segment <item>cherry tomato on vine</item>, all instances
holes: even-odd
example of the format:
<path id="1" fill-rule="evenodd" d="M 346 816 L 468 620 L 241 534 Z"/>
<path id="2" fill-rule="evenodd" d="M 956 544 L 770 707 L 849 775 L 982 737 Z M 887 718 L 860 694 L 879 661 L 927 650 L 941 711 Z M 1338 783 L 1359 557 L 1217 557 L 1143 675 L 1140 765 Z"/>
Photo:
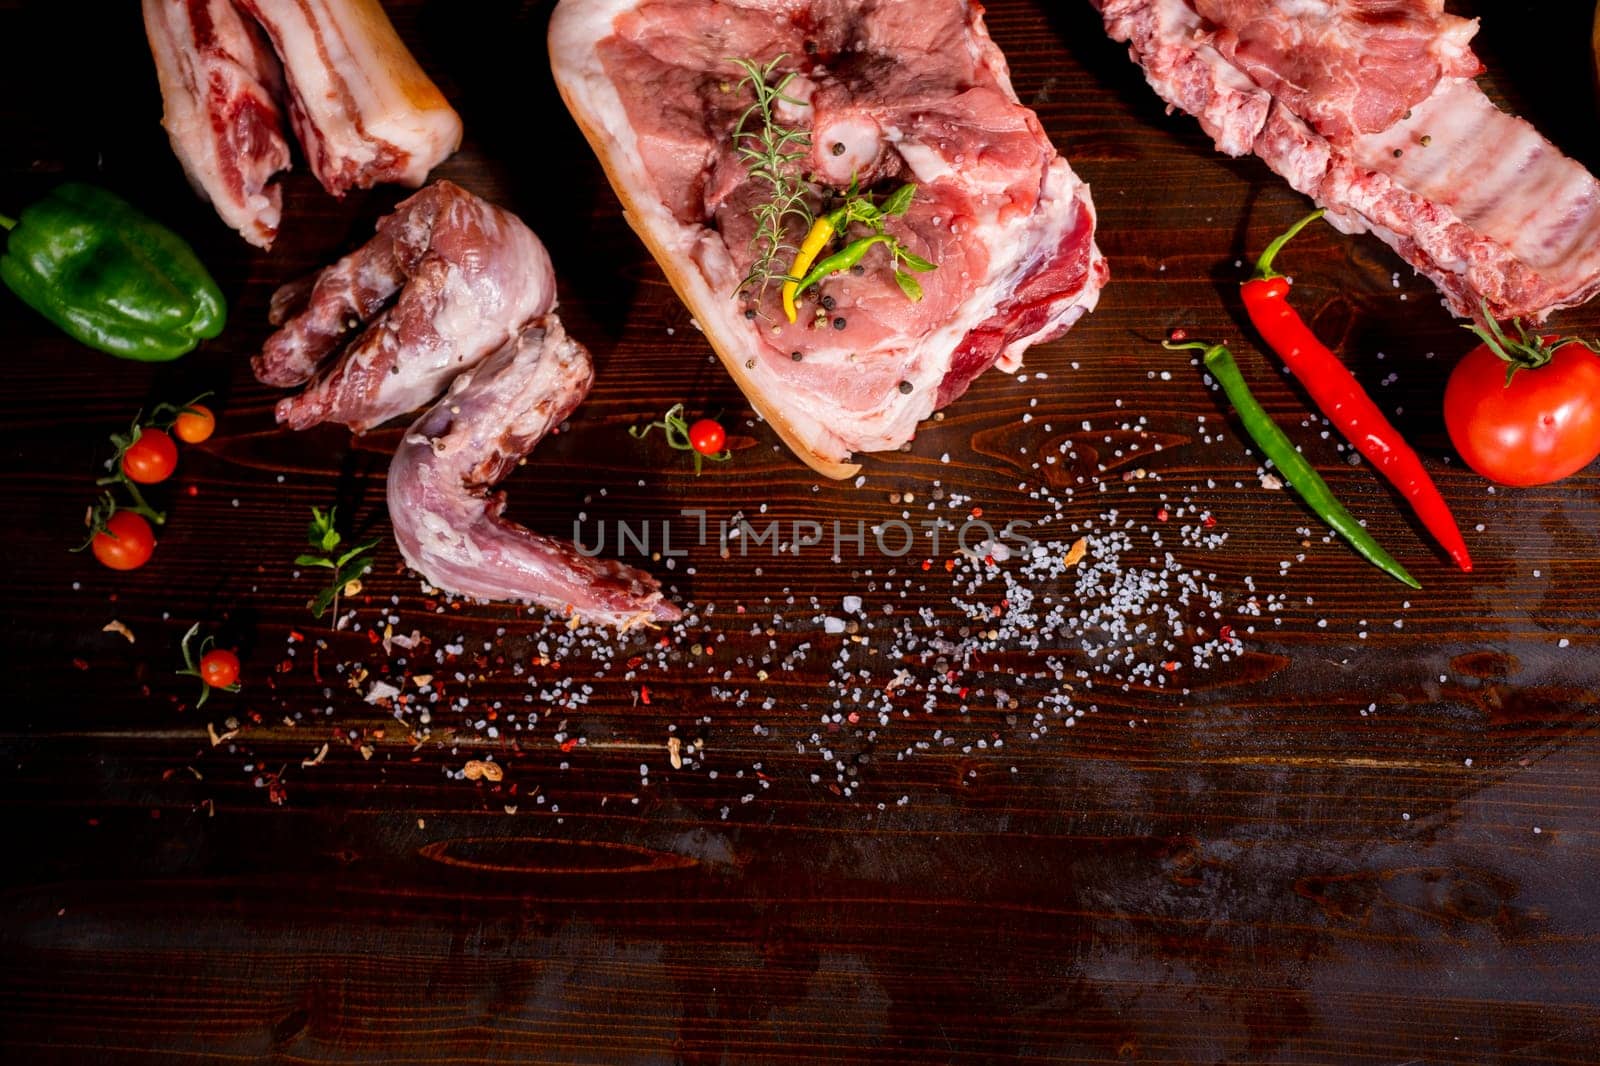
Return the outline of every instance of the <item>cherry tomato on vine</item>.
<path id="1" fill-rule="evenodd" d="M 725 431 L 719 423 L 711 419 L 701 419 L 692 424 L 689 429 L 689 441 L 694 450 L 704 456 L 716 456 L 723 451 L 726 441 Z"/>
<path id="2" fill-rule="evenodd" d="M 215 688 L 227 688 L 237 683 L 240 672 L 240 663 L 238 657 L 231 651 L 216 649 L 205 652 L 199 663 L 199 673 L 202 680 L 206 685 Z"/>
<path id="3" fill-rule="evenodd" d="M 149 522 L 139 514 L 129 511 L 118 511 L 107 520 L 104 529 L 93 536 L 91 546 L 94 556 L 104 565 L 115 570 L 132 570 L 142 566 L 151 558 L 155 545 L 155 538 Z"/>
<path id="4" fill-rule="evenodd" d="M 176 444 L 164 430 L 148 427 L 141 430 L 137 439 L 127 446 L 123 454 L 121 463 L 124 474 L 133 481 L 145 484 L 154 484 L 166 480 L 174 472 L 178 458 Z"/>
<path id="5" fill-rule="evenodd" d="M 1583 468 L 1600 455 L 1600 357 L 1578 342 L 1549 337 L 1528 337 L 1524 330 L 1524 341 L 1503 345 L 1514 353 L 1510 360 L 1487 342 L 1469 351 L 1451 373 L 1444 396 L 1444 418 L 1451 440 L 1469 467 L 1493 481 L 1512 486 L 1534 486 L 1557 481 Z M 1507 379 L 1510 365 L 1518 367 Z"/>
<path id="6" fill-rule="evenodd" d="M 191 444 L 203 442 L 212 436 L 215 428 L 215 416 L 210 409 L 202 405 L 194 404 L 180 411 L 174 421 L 173 431 L 180 440 Z"/>

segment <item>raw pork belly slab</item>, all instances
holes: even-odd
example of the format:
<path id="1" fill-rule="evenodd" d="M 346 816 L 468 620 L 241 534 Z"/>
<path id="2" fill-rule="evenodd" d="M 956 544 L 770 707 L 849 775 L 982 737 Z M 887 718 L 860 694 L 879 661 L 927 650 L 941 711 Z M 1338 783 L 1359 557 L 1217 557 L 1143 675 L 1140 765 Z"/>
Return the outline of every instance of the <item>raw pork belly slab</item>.
<path id="1" fill-rule="evenodd" d="M 291 165 L 284 119 L 293 129 L 319 182 L 334 196 L 387 181 L 419 187 L 431 169 L 455 151 L 463 137 L 460 119 L 399 39 L 378 0 L 142 0 L 145 28 L 157 69 L 170 143 L 196 190 L 212 202 L 222 219 L 252 244 L 270 249 L 281 218 L 281 190 L 268 182 Z"/>
<path id="2" fill-rule="evenodd" d="M 552 19 L 549 44 L 558 84 L 638 231 L 751 403 L 803 459 L 829 477 L 853 474 L 852 453 L 893 449 L 913 437 L 919 421 L 960 395 L 980 373 L 996 364 L 1014 371 L 1028 347 L 1059 335 L 1094 305 L 1109 272 L 1094 241 L 1095 213 L 1089 193 L 1012 90 L 1005 58 L 987 35 L 979 5 L 961 0 L 562 0 Z M 784 125 L 809 131 L 811 147 L 800 169 L 814 184 L 813 209 L 853 179 L 881 193 L 915 182 L 916 197 L 906 216 L 890 221 L 890 232 L 939 269 L 916 275 L 925 295 L 914 303 L 897 288 L 886 251 L 874 246 L 855 273 L 835 275 L 807 294 L 798 323 L 785 320 L 776 283 L 754 299 L 738 291 L 753 261 L 751 211 L 767 194 L 735 151 L 734 129 L 754 98 L 733 56 L 765 65 L 782 56 L 779 71 L 797 74 L 785 91 L 802 103 L 778 108 Z M 787 235 L 793 245 L 804 236 L 797 221 Z"/>
<path id="3" fill-rule="evenodd" d="M 290 150 L 283 134 L 283 117 L 277 102 L 283 91 L 281 68 L 258 26 L 241 15 L 231 0 L 144 0 L 143 15 L 156 66 L 165 112 L 162 120 L 177 155 L 195 189 L 212 202 L 222 220 L 256 246 L 268 248 L 276 236 L 281 216 L 281 190 L 269 181 L 290 166 Z"/>
<path id="4" fill-rule="evenodd" d="M 1442 0 L 1094 0 L 1113 39 L 1125 42 L 1153 88 L 1168 103 L 1197 117 L 1220 151 L 1236 156 L 1254 152 L 1294 187 L 1327 207 L 1329 220 L 1346 233 L 1372 231 L 1439 287 L 1448 308 L 1461 317 L 1481 316 L 1485 299 L 1492 316 L 1541 319 L 1553 310 L 1582 303 L 1600 290 L 1600 182 L 1544 139 L 1530 124 L 1497 108 L 1471 80 L 1483 69 L 1468 45 L 1477 23 L 1444 13 Z"/>

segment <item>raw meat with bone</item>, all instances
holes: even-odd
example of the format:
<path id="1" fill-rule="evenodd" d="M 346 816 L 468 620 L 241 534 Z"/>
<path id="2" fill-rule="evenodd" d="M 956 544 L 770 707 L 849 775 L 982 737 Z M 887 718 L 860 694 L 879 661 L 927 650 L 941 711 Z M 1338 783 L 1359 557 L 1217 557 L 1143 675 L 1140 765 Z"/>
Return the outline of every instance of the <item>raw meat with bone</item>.
<path id="1" fill-rule="evenodd" d="M 530 319 L 552 309 L 556 295 L 554 270 L 543 244 L 518 218 L 449 182 L 440 181 L 408 198 L 378 224 L 375 238 L 321 273 L 308 291 L 304 281 L 287 284 L 273 300 L 275 316 L 296 309 L 252 362 L 257 378 L 267 384 L 288 388 L 308 381 L 355 328 L 366 327 L 306 390 L 277 404 L 277 420 L 299 430 L 329 420 L 361 432 L 431 401 L 458 374 L 499 348 Z"/>
<path id="2" fill-rule="evenodd" d="M 336 196 L 385 181 L 420 186 L 429 171 L 458 148 L 462 134 L 461 121 L 397 36 L 377 0 L 142 0 L 147 36 L 155 59 L 172 147 L 198 191 L 212 202 L 223 219 L 256 246 L 271 247 L 281 216 L 281 191 L 267 182 L 290 165 L 282 105 L 321 185 Z"/>
<path id="3" fill-rule="evenodd" d="M 460 119 L 399 38 L 377 0 L 237 0 L 265 29 L 284 65 L 291 121 L 315 175 L 326 190 L 339 197 L 349 190 L 387 182 L 419 187 L 431 169 L 457 150 L 463 133 Z"/>
<path id="4" fill-rule="evenodd" d="M 278 404 L 278 420 L 297 428 L 332 419 L 360 431 L 431 401 L 449 384 L 449 394 L 412 425 L 391 464 L 387 490 L 390 515 L 403 557 L 432 584 L 448 592 L 477 598 L 528 600 L 587 620 L 622 626 L 680 617 L 650 576 L 620 563 L 589 558 L 572 546 L 535 533 L 502 518 L 505 497 L 489 492 L 551 429 L 570 416 L 593 382 L 588 351 L 567 336 L 555 313 L 555 273 L 542 243 L 518 218 L 443 180 L 411 196 L 379 224 L 375 239 L 314 278 L 284 285 L 272 299 L 272 315 L 282 326 L 253 364 L 263 383 L 291 386 L 305 382 L 363 320 L 373 321 L 305 392 Z"/>
<path id="5" fill-rule="evenodd" d="M 538 534 L 502 518 L 506 498 L 489 491 L 546 435 L 576 409 L 592 384 L 592 364 L 585 348 L 567 336 L 556 315 L 538 317 L 476 367 L 459 375 L 446 395 L 410 428 L 392 461 L 387 484 L 388 506 L 400 550 L 407 563 L 430 583 L 452 593 L 482 599 L 525 600 L 590 621 L 626 628 L 645 622 L 675 620 L 681 614 L 663 595 L 654 577 L 619 562 L 588 557 L 568 543 Z"/>
<path id="6" fill-rule="evenodd" d="M 1492 316 L 1542 318 L 1554 309 L 1580 304 L 1600 290 L 1600 182 L 1542 138 L 1529 123 L 1500 111 L 1470 79 L 1482 69 L 1468 45 L 1477 23 L 1444 14 L 1443 0 L 1094 0 L 1113 39 L 1127 42 L 1151 85 L 1167 102 L 1196 116 L 1219 149 L 1233 156 L 1254 152 L 1298 190 L 1327 207 L 1329 221 L 1349 234 L 1371 230 L 1438 286 L 1448 307 L 1461 317 L 1480 316 L 1485 299 Z"/>
<path id="7" fill-rule="evenodd" d="M 268 249 L 275 238 L 281 217 L 281 190 L 268 182 L 291 164 L 278 100 L 282 92 L 281 68 L 258 27 L 242 16 L 231 0 L 143 0 L 143 17 L 156 65 L 164 106 L 163 123 L 176 153 L 195 189 L 212 202 L 224 222 L 257 246 Z"/>
<path id="8" fill-rule="evenodd" d="M 1094 240 L 1095 211 L 1086 189 L 1012 90 L 1004 58 L 984 29 L 981 7 L 966 0 L 805 0 L 562 0 L 552 19 L 549 42 L 558 85 L 642 237 L 750 402 L 804 460 L 829 477 L 849 476 L 853 452 L 893 449 L 911 438 L 920 420 L 960 395 L 977 375 L 996 364 L 1013 371 L 1029 346 L 1056 337 L 1094 305 L 1108 272 Z M 785 55 L 780 69 L 797 74 L 785 91 L 800 103 L 778 107 L 781 122 L 810 133 L 810 153 L 802 168 L 817 184 L 812 207 L 851 182 L 914 182 L 919 188 L 907 215 L 890 223 L 891 232 L 939 269 L 918 275 L 924 298 L 913 303 L 897 287 L 887 253 L 873 247 L 856 272 L 823 281 L 797 324 L 785 321 L 776 284 L 753 299 L 734 298 L 754 258 L 752 211 L 768 194 L 736 152 L 735 129 L 753 97 L 731 55 L 764 64 Z"/>

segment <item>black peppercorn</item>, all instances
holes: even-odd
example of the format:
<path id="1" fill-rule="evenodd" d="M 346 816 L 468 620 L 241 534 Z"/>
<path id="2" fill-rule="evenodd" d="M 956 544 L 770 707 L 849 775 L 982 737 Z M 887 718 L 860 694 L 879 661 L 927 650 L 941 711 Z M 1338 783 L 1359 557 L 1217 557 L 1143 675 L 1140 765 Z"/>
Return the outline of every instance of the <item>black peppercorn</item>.
<path id="1" fill-rule="evenodd" d="M 847 327 L 847 322 L 845 318 L 841 316 L 833 319 L 832 323 L 834 330 L 843 330 Z"/>

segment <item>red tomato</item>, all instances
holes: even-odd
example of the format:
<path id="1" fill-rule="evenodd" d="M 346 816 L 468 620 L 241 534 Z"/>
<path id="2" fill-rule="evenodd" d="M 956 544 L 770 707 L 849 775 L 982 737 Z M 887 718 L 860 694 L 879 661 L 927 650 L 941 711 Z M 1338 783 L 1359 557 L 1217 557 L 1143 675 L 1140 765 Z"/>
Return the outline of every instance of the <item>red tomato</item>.
<path id="1" fill-rule="evenodd" d="M 215 416 L 207 407 L 200 405 L 192 405 L 178 414 L 174 423 L 173 431 L 180 440 L 191 444 L 203 442 L 213 434 L 215 426 Z"/>
<path id="2" fill-rule="evenodd" d="M 705 456 L 714 456 L 721 453 L 725 445 L 726 435 L 722 425 L 711 419 L 701 419 L 689 427 L 689 441 L 694 450 Z"/>
<path id="3" fill-rule="evenodd" d="M 240 671 L 240 663 L 238 658 L 233 652 L 217 649 L 204 653 L 199 664 L 199 672 L 204 684 L 214 688 L 227 688 L 237 683 Z"/>
<path id="4" fill-rule="evenodd" d="M 154 484 L 165 480 L 174 472 L 178 458 L 176 445 L 168 434 L 159 428 L 143 428 L 138 438 L 124 452 L 122 460 L 122 470 L 131 480 L 144 484 Z"/>
<path id="5" fill-rule="evenodd" d="M 1452 442 L 1468 465 L 1486 478 L 1511 486 L 1532 486 L 1557 481 L 1585 467 L 1600 454 L 1600 358 L 1575 342 L 1559 346 L 1544 367 L 1518 369 L 1507 384 L 1507 364 L 1483 344 L 1469 352 L 1450 374 L 1444 397 L 1444 419 Z"/>
<path id="6" fill-rule="evenodd" d="M 106 522 L 105 530 L 93 536 L 91 549 L 96 558 L 107 567 L 117 570 L 132 570 L 142 566 L 151 558 L 155 544 L 154 535 L 150 525 L 141 515 L 130 511 L 118 511 Z"/>

